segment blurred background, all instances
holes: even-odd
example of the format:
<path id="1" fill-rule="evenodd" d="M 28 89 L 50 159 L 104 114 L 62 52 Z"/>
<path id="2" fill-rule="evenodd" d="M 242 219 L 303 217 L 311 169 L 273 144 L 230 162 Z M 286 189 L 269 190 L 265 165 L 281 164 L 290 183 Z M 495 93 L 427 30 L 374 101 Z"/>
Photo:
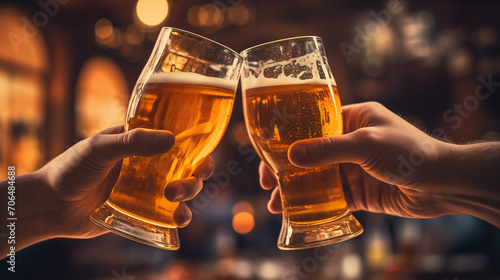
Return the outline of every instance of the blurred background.
<path id="1" fill-rule="evenodd" d="M 15 165 L 18 174 L 34 171 L 76 142 L 110 126 L 122 124 L 131 90 L 149 56 L 161 26 L 174 26 L 206 36 L 239 51 L 267 41 L 302 35 L 317 35 L 323 37 L 328 58 L 344 104 L 373 100 L 380 102 L 437 137 L 460 143 L 479 139 L 500 140 L 500 72 L 500 1 L 403 0 L 377 1 L 360 0 L 346 1 L 318 0 L 285 1 L 271 0 L 104 0 L 96 1 L 74 0 L 0 1 L 0 171 L 0 179 L 6 179 L 7 166 Z M 276 246 L 282 216 L 270 214 L 265 207 L 270 194 L 259 187 L 257 171 L 259 161 L 249 144 L 244 124 L 239 91 L 227 133 L 213 155 L 216 165 L 215 176 L 205 183 L 210 185 L 191 204 L 194 216 L 191 225 L 180 230 L 181 250 L 173 252 L 149 247 L 112 234 L 89 240 L 60 239 L 47 241 L 25 249 L 17 254 L 17 273 L 9 273 L 5 262 L 0 263 L 0 279 L 252 279 L 500 279 L 500 230 L 481 220 L 466 215 L 450 216 L 427 220 L 405 219 L 384 215 L 360 212 L 354 213 L 366 229 L 361 236 L 347 242 L 323 248 L 298 251 L 279 251 Z M 242 170 L 238 176 L 224 176 L 228 161 L 235 161 Z"/>

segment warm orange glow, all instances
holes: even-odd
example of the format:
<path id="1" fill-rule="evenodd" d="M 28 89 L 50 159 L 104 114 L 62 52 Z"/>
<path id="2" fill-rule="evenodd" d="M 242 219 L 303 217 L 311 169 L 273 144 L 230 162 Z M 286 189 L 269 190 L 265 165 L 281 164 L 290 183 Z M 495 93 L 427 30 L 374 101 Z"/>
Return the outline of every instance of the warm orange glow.
<path id="1" fill-rule="evenodd" d="M 126 40 L 129 44 L 136 45 L 140 44 L 144 39 L 146 35 L 133 24 L 130 24 L 127 28 L 125 36 L 126 36 Z"/>
<path id="2" fill-rule="evenodd" d="M 2 38 L 2 47 L 0 47 L 0 60 L 36 71 L 47 71 L 49 64 L 48 62 L 49 58 L 47 48 L 41 30 L 35 27 L 31 28 L 26 25 L 21 19 L 27 17 L 29 13 L 25 14 L 16 8 L 6 5 L 0 5 L 0 38 Z"/>
<path id="3" fill-rule="evenodd" d="M 108 19 L 102 18 L 98 20 L 95 25 L 95 35 L 100 39 L 105 39 L 110 37 L 113 33 L 113 28 L 112 24 Z"/>
<path id="4" fill-rule="evenodd" d="M 245 144 L 249 144 L 250 142 L 247 130 L 244 122 L 242 121 L 238 123 L 237 123 L 231 127 L 231 131 L 230 129 L 228 134 L 232 137 L 230 138 L 236 145 Z"/>
<path id="5" fill-rule="evenodd" d="M 41 133 L 45 126 L 47 83 L 45 76 L 49 67 L 49 58 L 45 41 L 42 32 L 34 26 L 28 26 L 21 19 L 31 17 L 14 7 L 2 4 L 0 8 L 0 37 L 5 39 L 0 50 L 0 61 L 4 62 L 0 66 L 0 105 L 2 109 L 0 113 L 0 170 L 7 170 L 7 165 L 14 165 L 16 169 L 16 175 L 24 174 L 37 169 L 43 164 L 46 145 Z M 3 172 L 0 176 L 0 181 L 8 175 Z"/>
<path id="6" fill-rule="evenodd" d="M 206 4 L 198 10 L 198 21 L 199 25 L 208 25 L 210 19 L 211 4 Z"/>
<path id="7" fill-rule="evenodd" d="M 246 24 L 249 21 L 250 15 L 248 8 L 243 5 L 239 5 L 230 10 L 230 11 L 228 15 L 229 19 L 232 24 L 238 25 L 242 25 Z"/>
<path id="8" fill-rule="evenodd" d="M 136 12 L 137 16 L 141 23 L 151 27 L 157 26 L 164 22 L 167 17 L 169 10 L 169 3 L 165 0 L 138 0 L 136 7 Z"/>
<path id="9" fill-rule="evenodd" d="M 250 232 L 254 227 L 255 223 L 253 215 L 247 212 L 240 212 L 235 215 L 234 215 L 232 223 L 233 227 L 233 228 L 237 233 L 242 234 L 246 234 Z"/>
<path id="10" fill-rule="evenodd" d="M 104 57 L 95 57 L 88 60 L 81 71 L 77 83 L 75 103 L 76 115 L 76 126 L 78 133 L 85 137 L 88 137 L 106 128 L 117 125 L 123 124 L 125 115 L 129 90 L 124 76 L 119 66 L 111 59 Z"/>
<path id="11" fill-rule="evenodd" d="M 201 7 L 202 6 L 197 5 L 194 5 L 189 9 L 187 14 L 187 18 L 190 24 L 196 27 L 199 27 L 198 14 Z"/>
<path id="12" fill-rule="evenodd" d="M 109 20 L 105 18 L 100 18 L 96 23 L 94 27 L 95 33 L 95 38 L 96 42 L 102 46 L 113 47 L 118 46 L 120 39 L 120 32 L 118 28 L 114 28 L 112 24 Z"/>
<path id="13" fill-rule="evenodd" d="M 12 154 L 13 161 L 16 162 L 16 173 L 25 174 L 37 169 L 43 162 L 43 154 L 41 150 L 40 144 L 40 140 L 34 134 L 24 136 L 16 143 L 14 143 L 13 149 L 17 152 Z"/>
<path id="14" fill-rule="evenodd" d="M 234 205 L 232 213 L 235 215 L 240 212 L 247 212 L 253 215 L 254 214 L 254 210 L 252 205 L 249 203 L 245 201 L 241 201 Z"/>
<path id="15" fill-rule="evenodd" d="M 109 46 L 113 48 L 117 48 L 121 45 L 122 41 L 122 35 L 121 31 L 117 28 L 113 28 L 113 34 L 112 39 L 109 43 Z"/>
<path id="16" fill-rule="evenodd" d="M 215 4 L 195 5 L 191 6 L 187 14 L 187 21 L 193 26 L 201 28 L 204 32 L 213 33 L 220 29 L 228 28 L 232 25 L 242 26 L 255 20 L 255 7 L 249 2 L 244 5 L 242 4 L 235 5 L 229 8 L 221 7 Z"/>
<path id="17" fill-rule="evenodd" d="M 212 4 L 204 4 L 198 11 L 198 23 L 203 30 L 207 32 L 212 33 L 218 30 L 222 25 L 222 19 L 220 9 L 216 6 Z"/>

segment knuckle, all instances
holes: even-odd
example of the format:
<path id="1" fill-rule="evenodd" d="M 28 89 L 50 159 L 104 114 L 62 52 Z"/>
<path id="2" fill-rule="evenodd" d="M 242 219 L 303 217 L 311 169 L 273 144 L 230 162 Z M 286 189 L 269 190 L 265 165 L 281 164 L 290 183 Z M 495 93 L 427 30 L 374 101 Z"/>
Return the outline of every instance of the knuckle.
<path id="1" fill-rule="evenodd" d="M 358 141 L 359 141 L 363 144 L 373 144 L 374 142 L 378 142 L 380 138 L 378 133 L 377 132 L 377 131 L 367 128 L 363 128 L 356 131 Z"/>
<path id="2" fill-rule="evenodd" d="M 366 105 L 373 109 L 378 109 L 385 108 L 381 103 L 374 101 L 368 101 L 370 102 L 366 102 Z"/>
<path id="3" fill-rule="evenodd" d="M 186 194 L 185 197 L 187 199 L 191 199 L 195 197 L 201 190 L 203 186 L 203 184 L 202 180 L 194 178 L 190 179 L 192 180 L 189 180 L 183 184 Z"/>
<path id="4" fill-rule="evenodd" d="M 333 138 L 329 137 L 324 137 L 323 139 L 322 137 L 319 143 L 317 152 L 318 152 L 317 156 L 331 155 L 334 151 L 334 148 L 333 150 L 335 140 Z"/>
<path id="5" fill-rule="evenodd" d="M 206 165 L 204 169 L 203 175 L 207 175 L 204 177 L 210 177 L 212 174 L 214 170 L 215 164 L 212 158 L 210 157 L 208 157 L 206 161 Z"/>
<path id="6" fill-rule="evenodd" d="M 85 141 L 92 147 L 98 146 L 98 144 L 102 142 L 103 138 L 104 138 L 102 134 L 96 134 L 88 138 L 88 141 Z"/>
<path id="7" fill-rule="evenodd" d="M 87 141 L 82 141 L 77 144 L 78 145 L 79 153 L 81 157 L 87 157 L 93 155 L 100 154 L 95 150 L 100 150 L 101 145 L 104 140 L 105 136 L 98 134 L 96 134 L 87 139 Z"/>
<path id="8" fill-rule="evenodd" d="M 353 141 L 354 141 L 353 145 L 357 148 L 352 153 L 354 161 L 361 164 L 364 166 L 369 166 L 377 161 L 377 151 L 381 149 L 381 143 L 383 143 L 383 139 L 380 134 L 375 130 L 367 128 L 363 128 L 356 131 L 356 136 Z"/>
<path id="9" fill-rule="evenodd" d="M 135 140 L 140 132 L 140 129 L 134 129 L 122 134 L 122 144 L 124 145 L 128 145 L 133 144 Z"/>

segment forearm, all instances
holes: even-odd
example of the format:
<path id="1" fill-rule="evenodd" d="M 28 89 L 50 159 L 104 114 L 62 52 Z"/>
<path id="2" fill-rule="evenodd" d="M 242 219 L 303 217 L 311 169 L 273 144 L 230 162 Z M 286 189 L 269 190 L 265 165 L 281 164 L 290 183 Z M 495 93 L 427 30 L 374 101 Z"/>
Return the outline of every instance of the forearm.
<path id="1" fill-rule="evenodd" d="M 489 222 L 500 228 L 500 142 L 485 142 L 481 143 L 464 145 L 452 145 L 450 152 L 450 159 L 447 167 L 445 167 L 449 183 L 445 183 L 446 188 L 450 190 L 448 193 L 449 206 L 452 212 L 461 213 L 472 215 Z"/>
<path id="2" fill-rule="evenodd" d="M 21 176 L 16 176 L 14 181 L 10 180 L 5 180 L 0 182 L 0 223 L 1 227 L 0 234 L 8 237 L 0 239 L 0 258 L 5 258 L 14 248 L 16 252 L 30 245 L 51 238 L 51 219 L 57 211 L 55 205 L 51 201 L 50 190 L 41 178 L 39 171 Z"/>

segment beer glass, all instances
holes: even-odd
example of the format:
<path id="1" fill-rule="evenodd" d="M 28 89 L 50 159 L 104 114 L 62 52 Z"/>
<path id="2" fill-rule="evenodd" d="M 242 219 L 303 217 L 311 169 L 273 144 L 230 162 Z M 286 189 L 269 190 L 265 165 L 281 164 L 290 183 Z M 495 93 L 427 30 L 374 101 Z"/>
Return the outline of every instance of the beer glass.
<path id="1" fill-rule="evenodd" d="M 289 162 L 287 155 L 290 145 L 299 140 L 340 135 L 343 131 L 343 125 L 340 100 L 335 81 L 328 64 L 321 37 L 296 37 L 267 43 L 250 48 L 242 52 L 243 66 L 242 82 L 244 115 L 247 129 L 252 143 L 260 157 L 276 176 L 281 194 L 283 210 L 283 222 L 277 246 L 283 250 L 301 249 L 328 245 L 352 238 L 362 233 L 363 228 L 351 213 L 344 198 L 338 164 L 311 169 L 299 168 Z"/>
<path id="2" fill-rule="evenodd" d="M 125 237 L 155 247 L 173 250 L 179 249 L 179 236 L 172 216 L 180 203 L 167 201 L 164 195 L 164 189 L 168 182 L 190 177 L 196 168 L 215 148 L 221 139 L 229 122 L 240 72 L 242 60 L 238 53 L 214 41 L 189 32 L 174 28 L 162 28 L 149 60 L 138 79 L 130 100 L 126 115 L 125 130 L 140 128 L 171 131 L 175 136 L 175 144 L 168 153 L 152 157 L 140 157 L 134 156 L 124 159 L 119 177 L 107 201 L 91 215 L 91 220 L 100 226 Z"/>

